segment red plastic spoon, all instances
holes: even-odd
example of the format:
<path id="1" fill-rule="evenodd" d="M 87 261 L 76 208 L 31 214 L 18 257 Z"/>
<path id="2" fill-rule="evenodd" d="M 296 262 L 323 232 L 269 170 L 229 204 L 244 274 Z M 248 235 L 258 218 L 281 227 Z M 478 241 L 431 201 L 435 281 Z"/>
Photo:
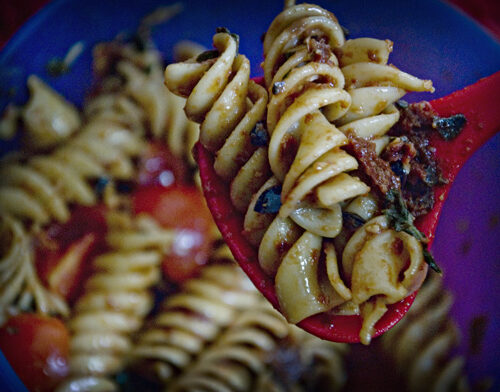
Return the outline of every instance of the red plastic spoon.
<path id="1" fill-rule="evenodd" d="M 448 184 L 435 188 L 435 203 L 433 209 L 415 222 L 417 228 L 427 236 L 431 245 L 441 210 L 452 184 L 458 172 L 472 154 L 500 129 L 500 71 L 463 89 L 441 98 L 429 102 L 440 117 L 447 117 L 459 113 L 466 115 L 467 124 L 458 136 L 450 141 L 445 141 L 436 134 L 431 139 L 431 145 L 436 148 L 436 157 L 441 168 L 443 177 L 449 180 Z M 258 262 L 257 251 L 243 236 L 243 217 L 231 204 L 228 185 L 218 177 L 213 168 L 213 155 L 198 142 L 194 149 L 194 154 L 199 166 L 204 194 L 215 221 L 238 263 L 263 295 L 279 310 L 279 305 L 275 290 L 273 278 L 265 274 Z M 358 316 L 338 316 L 322 313 L 301 321 L 298 325 L 307 331 L 321 338 L 331 341 L 353 343 L 359 342 L 359 335 L 363 319 Z M 397 323 L 409 309 L 415 297 L 415 292 L 403 300 L 388 307 L 388 312 L 376 323 L 374 337 L 381 335 Z"/>

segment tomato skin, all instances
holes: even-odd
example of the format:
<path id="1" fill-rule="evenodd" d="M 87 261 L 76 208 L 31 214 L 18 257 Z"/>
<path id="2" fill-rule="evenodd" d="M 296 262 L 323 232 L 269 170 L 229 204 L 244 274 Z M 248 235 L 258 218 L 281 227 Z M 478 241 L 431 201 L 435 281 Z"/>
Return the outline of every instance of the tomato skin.
<path id="1" fill-rule="evenodd" d="M 80 285 L 84 277 L 89 257 L 96 245 L 97 238 L 95 233 L 88 233 L 81 238 L 70 245 L 67 249 L 62 252 L 57 250 L 45 252 L 43 262 L 38 260 L 40 278 L 50 290 L 57 293 L 71 302 L 75 299 Z"/>
<path id="2" fill-rule="evenodd" d="M 137 182 L 140 186 L 147 186 L 156 185 L 164 187 L 169 187 L 178 184 L 188 184 L 188 168 L 184 161 L 174 156 L 163 143 L 157 142 L 153 142 L 148 144 L 146 149 L 139 159 Z"/>
<path id="3" fill-rule="evenodd" d="M 193 186 L 178 185 L 173 187 L 165 188 L 154 186 L 139 188 L 134 194 L 132 198 L 133 209 L 136 214 L 143 213 L 149 214 L 163 227 L 177 230 L 177 235 L 169 255 L 164 258 L 162 265 L 164 275 L 169 279 L 175 282 L 182 282 L 196 274 L 202 265 L 207 263 L 212 246 L 211 235 L 213 224 L 211 215 L 199 190 Z"/>
<path id="4" fill-rule="evenodd" d="M 79 207 L 73 212 L 69 221 L 63 224 L 53 224 L 46 230 L 44 241 L 39 240 L 35 248 L 35 263 L 39 277 L 46 287 L 62 296 L 71 303 L 76 299 L 81 292 L 83 287 L 82 283 L 90 273 L 92 258 L 106 250 L 106 243 L 105 236 L 107 231 L 105 215 L 105 209 L 102 205 L 95 207 Z"/>
<path id="5" fill-rule="evenodd" d="M 51 391 L 63 379 L 68 375 L 69 339 L 69 332 L 63 323 L 58 319 L 32 313 L 24 313 L 11 317 L 0 329 L 0 348 L 14 370 L 21 380 L 30 391 Z"/>
<path id="6" fill-rule="evenodd" d="M 170 254 L 165 257 L 162 263 L 162 268 L 164 275 L 174 282 L 181 283 L 194 276 L 198 272 L 200 268 L 208 262 L 208 258 L 212 247 L 210 241 L 206 241 L 206 235 L 194 230 L 183 229 L 178 233 L 176 242 L 174 244 Z"/>
<path id="7" fill-rule="evenodd" d="M 88 207 L 86 206 L 78 206 L 72 213 L 68 222 L 61 224 L 54 223 L 48 228 L 47 233 L 48 236 L 58 242 L 61 248 L 66 248 L 71 244 L 75 242 L 90 232 L 96 233 L 98 238 L 104 238 L 107 232 L 106 213 L 106 207 L 102 205 Z"/>

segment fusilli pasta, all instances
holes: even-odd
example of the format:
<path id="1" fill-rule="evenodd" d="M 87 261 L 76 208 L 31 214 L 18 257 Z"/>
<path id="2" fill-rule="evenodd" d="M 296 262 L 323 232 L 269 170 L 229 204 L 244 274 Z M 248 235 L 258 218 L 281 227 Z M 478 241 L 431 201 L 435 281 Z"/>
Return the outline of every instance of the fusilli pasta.
<path id="1" fill-rule="evenodd" d="M 102 384 L 108 385 L 110 381 L 105 379 L 124 368 L 127 356 L 132 349 L 131 334 L 140 329 L 143 320 L 153 306 L 153 296 L 148 290 L 160 280 L 160 264 L 164 253 L 168 250 L 173 238 L 173 232 L 158 227 L 149 217 L 138 217 L 134 220 L 124 219 L 114 213 L 109 220 L 110 227 L 107 241 L 112 250 L 97 257 L 93 262 L 95 272 L 85 284 L 85 292 L 75 305 L 74 312 L 69 322 L 69 326 L 72 333 L 70 351 L 70 379 L 61 385 L 57 391 L 89 390 L 89 384 L 94 383 L 97 391 Z"/>
<path id="2" fill-rule="evenodd" d="M 100 177 L 106 177 L 120 179 L 131 179 L 135 171 L 131 160 L 140 152 L 144 145 L 142 140 L 117 123 L 96 119 L 86 124 L 79 134 L 49 155 L 36 155 L 25 160 L 7 161 L 0 166 L 0 210 L 4 213 L 10 214 L 38 225 L 46 225 L 53 220 L 63 222 L 70 217 L 70 204 L 93 205 L 98 201 L 91 182 Z"/>
<path id="3" fill-rule="evenodd" d="M 133 367 L 166 386 L 168 391 L 230 391 L 273 390 L 281 384 L 268 373 L 273 371 L 272 363 L 284 369 L 287 365 L 276 352 L 282 350 L 297 350 L 299 364 L 295 371 L 293 382 L 298 391 L 314 390 L 313 384 L 321 379 L 335 391 L 345 384 L 346 377 L 342 358 L 347 346 L 323 341 L 291 325 L 258 294 L 235 264 L 215 264 L 203 268 L 200 277 L 187 282 L 180 293 L 167 298 L 158 314 L 151 321 L 150 326 L 140 333 L 133 354 Z M 307 374 L 308 369 L 313 369 L 314 374 Z"/>
<path id="4" fill-rule="evenodd" d="M 247 308 L 256 303 L 258 296 L 251 284 L 234 265 L 213 265 L 203 269 L 200 277 L 188 281 L 181 292 L 166 299 L 159 312 L 144 330 L 139 335 L 131 355 L 134 363 L 138 363 L 151 377 L 164 383 L 168 383 L 183 369 L 190 365 L 198 354 L 204 350 L 206 345 L 213 341 L 241 309 Z"/>
<path id="5" fill-rule="evenodd" d="M 244 230 L 250 242 L 259 247 L 259 263 L 264 271 L 275 276 L 275 286 L 281 310 L 289 321 L 296 323 L 314 314 L 330 310 L 341 305 L 363 315 L 364 323 L 360 336 L 362 343 L 369 343 L 376 323 L 386 311 L 386 305 L 398 302 L 419 287 L 427 271 L 420 242 L 411 236 L 394 231 L 382 215 L 367 225 L 340 250 L 328 239 L 338 237 L 343 227 L 343 206 L 356 197 L 367 195 L 371 189 L 363 180 L 349 173 L 359 169 L 358 161 L 343 148 L 348 145 L 351 134 L 374 142 L 380 152 L 389 139 L 384 135 L 400 117 L 393 103 L 407 91 L 433 91 L 432 82 L 419 79 L 386 64 L 393 43 L 367 38 L 345 41 L 341 27 L 333 14 L 317 6 L 304 4 L 288 8 L 275 18 L 264 37 L 264 80 L 270 97 L 265 114 L 265 93 L 253 97 L 252 90 L 260 91 L 258 85 L 249 80 L 249 62 L 243 55 L 237 53 L 238 38 L 221 29 L 214 37 L 214 50 L 185 62 L 169 65 L 165 71 L 166 84 L 172 92 L 187 98 L 185 109 L 188 118 L 201 123 L 200 142 L 215 155 L 215 172 L 230 183 L 231 200 L 237 209 L 246 213 Z M 280 193 L 281 199 L 278 215 L 258 208 L 257 204 L 269 192 Z M 326 254 L 326 274 L 322 272 L 320 256 Z M 392 251 L 395 240 L 402 249 L 399 253 Z M 411 258 L 410 269 L 405 261 Z M 379 282 L 374 290 L 372 281 Z M 387 272 L 379 273 L 381 267 Z"/>
<path id="6" fill-rule="evenodd" d="M 402 374 L 408 385 L 408 390 L 412 392 L 423 391 L 469 391 L 467 379 L 463 372 L 464 364 L 464 358 L 460 356 L 452 356 L 451 352 L 458 342 L 458 331 L 450 317 L 449 313 L 453 300 L 451 294 L 443 288 L 440 280 L 434 276 L 430 276 L 423 285 L 412 307 L 404 319 L 382 337 L 383 347 L 392 357 L 398 369 Z"/>
<path id="7" fill-rule="evenodd" d="M 169 390 L 176 391 L 192 391 L 196 390 L 213 391 L 252 391 L 253 378 L 265 370 L 265 358 L 271 351 L 276 349 L 280 340 L 287 336 L 289 329 L 283 317 L 268 305 L 268 303 L 261 306 L 254 306 L 235 317 L 227 329 L 218 337 L 217 341 L 204 351 L 190 367 L 179 377 L 175 381 Z"/>
<path id="8" fill-rule="evenodd" d="M 179 158 L 186 160 L 194 166 L 191 150 L 199 135 L 199 126 L 195 123 L 188 120 L 181 109 L 184 105 L 184 100 L 170 92 L 163 84 L 163 62 L 159 53 L 153 47 L 142 51 L 127 43 L 112 42 L 98 45 L 94 50 L 97 72 L 105 75 L 99 86 L 99 95 L 91 100 L 86 106 L 85 110 L 88 117 L 103 117 L 122 122 L 136 133 L 142 134 L 149 133 L 153 138 L 164 140 L 172 153 Z M 193 43 L 184 42 L 178 44 L 174 50 L 174 58 L 181 59 L 188 55 L 194 55 L 202 50 L 200 46 Z"/>
<path id="9" fill-rule="evenodd" d="M 80 129 L 81 125 L 80 114 L 77 109 L 38 77 L 30 74 L 27 83 L 30 93 L 30 100 L 21 107 L 11 104 L 6 109 L 4 115 L 0 120 L 0 138 L 7 139 L 13 138 L 19 130 L 23 130 L 21 137 L 24 149 L 31 151 L 49 150 L 63 142 Z M 19 127 L 19 119 L 22 123 L 22 127 Z"/>

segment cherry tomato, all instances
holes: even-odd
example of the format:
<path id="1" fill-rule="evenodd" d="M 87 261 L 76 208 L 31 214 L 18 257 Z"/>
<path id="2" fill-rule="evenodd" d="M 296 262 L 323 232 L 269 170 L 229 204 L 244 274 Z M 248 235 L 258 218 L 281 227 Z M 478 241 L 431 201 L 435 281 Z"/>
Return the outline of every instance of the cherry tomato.
<path id="1" fill-rule="evenodd" d="M 106 233 L 105 208 L 99 207 L 80 207 L 75 210 L 69 221 L 63 224 L 52 224 L 45 233 L 43 241 L 39 240 L 36 246 L 36 266 L 39 277 L 48 288 L 64 297 L 71 303 L 77 298 L 83 287 L 82 283 L 90 273 L 92 259 L 98 254 L 103 252 L 106 247 L 105 237 Z"/>
<path id="2" fill-rule="evenodd" d="M 65 248 L 81 238 L 85 235 L 91 232 L 96 233 L 98 238 L 104 238 L 107 232 L 106 213 L 106 207 L 102 205 L 92 206 L 93 207 L 79 206 L 72 212 L 69 221 L 62 224 L 54 223 L 47 230 L 47 235 L 48 237 L 57 241 L 61 248 Z"/>
<path id="3" fill-rule="evenodd" d="M 0 348 L 12 367 L 29 391 L 51 391 L 68 373 L 69 337 L 69 332 L 63 323 L 55 318 L 29 313 L 23 313 L 10 318 L 0 329 Z"/>
<path id="4" fill-rule="evenodd" d="M 84 278 L 87 261 L 97 242 L 97 237 L 95 233 L 88 233 L 81 238 L 70 245 L 67 249 L 62 252 L 58 250 L 52 251 L 46 251 L 37 253 L 37 264 L 39 275 L 48 288 L 64 297 L 69 301 L 72 302 L 76 296 L 80 284 Z"/>
<path id="5" fill-rule="evenodd" d="M 211 248 L 211 239 L 212 217 L 199 190 L 192 186 L 182 186 L 178 185 L 170 188 L 164 188 L 156 186 L 139 188 L 133 196 L 133 206 L 135 213 L 147 213 L 156 219 L 158 223 L 164 227 L 175 229 L 177 233 L 176 239 L 169 255 L 164 259 L 162 266 L 165 276 L 172 281 L 181 282 L 195 275 L 199 268 L 207 262 Z"/>
<path id="6" fill-rule="evenodd" d="M 140 158 L 138 165 L 138 174 L 137 181 L 139 185 L 157 185 L 167 187 L 177 184 L 188 184 L 188 169 L 184 161 L 174 156 L 163 143 L 154 142 L 149 144 Z"/>

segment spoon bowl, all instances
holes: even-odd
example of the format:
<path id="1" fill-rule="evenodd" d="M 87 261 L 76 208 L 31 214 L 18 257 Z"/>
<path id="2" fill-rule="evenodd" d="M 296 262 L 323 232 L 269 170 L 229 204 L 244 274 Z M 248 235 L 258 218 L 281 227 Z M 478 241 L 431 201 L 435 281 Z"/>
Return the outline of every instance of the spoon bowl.
<path id="1" fill-rule="evenodd" d="M 431 101 L 430 104 L 440 117 L 447 117 L 460 113 L 465 115 L 467 121 L 465 126 L 457 137 L 450 141 L 445 141 L 435 132 L 429 141 L 436 150 L 436 157 L 444 178 L 448 180 L 447 184 L 434 188 L 435 196 L 435 204 L 430 212 L 416 220 L 415 226 L 428 237 L 430 246 L 433 240 L 441 210 L 457 173 L 471 155 L 500 129 L 500 89 L 500 71 L 447 96 Z M 229 195 L 229 186 L 215 172 L 213 166 L 214 156 L 198 142 L 195 146 L 193 152 L 199 167 L 203 191 L 209 208 L 220 231 L 238 263 L 257 288 L 270 302 L 279 311 L 279 305 L 273 279 L 262 270 L 258 262 L 257 250 L 246 239 L 243 234 L 243 217 L 232 205 Z M 362 320 L 360 316 L 345 316 L 320 313 L 303 320 L 297 325 L 320 338 L 336 342 L 359 343 Z M 376 323 L 374 337 L 381 335 L 397 323 L 411 307 L 417 292 L 414 292 L 402 301 L 388 306 L 388 310 L 380 320 Z"/>

